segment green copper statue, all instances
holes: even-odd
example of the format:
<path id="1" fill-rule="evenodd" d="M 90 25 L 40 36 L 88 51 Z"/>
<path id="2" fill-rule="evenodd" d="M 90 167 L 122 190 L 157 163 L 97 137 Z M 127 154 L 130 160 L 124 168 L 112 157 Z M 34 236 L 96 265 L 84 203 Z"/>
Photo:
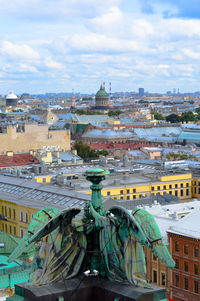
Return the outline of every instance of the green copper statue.
<path id="1" fill-rule="evenodd" d="M 58 213 L 57 209 L 53 208 L 46 208 L 40 211 L 34 216 L 24 237 L 17 248 L 10 257 L 10 261 L 14 260 L 25 251 L 35 248 L 34 269 L 32 280 L 32 285 L 40 285 L 49 284 L 64 279 L 69 279 L 76 276 L 81 273 L 87 275 L 96 275 L 123 283 L 127 282 L 137 286 L 150 287 L 146 279 L 146 265 L 143 246 L 150 248 L 154 255 L 170 268 L 173 268 L 175 264 L 162 240 L 159 229 L 154 219 L 147 211 L 137 208 L 131 212 L 120 206 L 113 206 L 108 211 L 104 211 L 101 196 L 101 181 L 105 179 L 107 172 L 101 169 L 89 169 L 85 175 L 87 180 L 93 182 L 91 187 L 92 193 L 91 202 L 86 203 L 83 216 L 79 218 L 74 217 L 81 214 L 80 208 L 71 208 Z"/>

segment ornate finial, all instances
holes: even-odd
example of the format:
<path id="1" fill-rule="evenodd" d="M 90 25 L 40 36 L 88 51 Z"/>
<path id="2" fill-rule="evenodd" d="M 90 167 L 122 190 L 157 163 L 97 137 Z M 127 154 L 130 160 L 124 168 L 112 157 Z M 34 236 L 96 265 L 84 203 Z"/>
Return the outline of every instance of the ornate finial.
<path id="1" fill-rule="evenodd" d="M 92 204 L 96 211 L 100 213 L 101 214 L 103 214 L 103 208 L 101 196 L 101 190 L 102 188 L 101 181 L 105 180 L 106 175 L 107 175 L 110 173 L 100 168 L 95 168 L 97 169 L 90 169 L 83 175 L 85 175 L 87 180 L 91 182 L 92 182 L 92 186 L 90 187 L 92 191 L 92 195 L 91 200 Z"/>

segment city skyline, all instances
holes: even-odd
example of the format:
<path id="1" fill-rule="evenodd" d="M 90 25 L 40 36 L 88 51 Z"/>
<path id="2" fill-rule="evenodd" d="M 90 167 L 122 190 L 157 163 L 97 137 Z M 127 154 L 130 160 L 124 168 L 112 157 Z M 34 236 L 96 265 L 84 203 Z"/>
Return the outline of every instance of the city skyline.
<path id="1" fill-rule="evenodd" d="M 164 93 L 174 87 L 179 87 L 181 92 L 190 92 L 199 91 L 200 74 L 199 70 L 200 50 L 199 42 L 200 38 L 200 8 L 197 0 L 186 1 L 168 0 L 135 0 L 131 1 L 125 0 L 109 0 L 105 1 L 83 0 L 70 1 L 62 0 L 53 1 L 39 0 L 21 1 L 17 0 L 12 3 L 4 0 L 0 0 L 1 7 L 0 20 L 2 31 L 0 39 L 1 66 L 0 77 L 0 94 L 6 94 L 12 89 L 18 94 L 25 92 L 32 93 L 38 93 L 68 91 L 72 89 L 85 93 L 91 93 L 97 91 L 101 79 L 112 83 L 112 91 L 137 91 L 139 87 L 144 87 L 146 91 Z"/>

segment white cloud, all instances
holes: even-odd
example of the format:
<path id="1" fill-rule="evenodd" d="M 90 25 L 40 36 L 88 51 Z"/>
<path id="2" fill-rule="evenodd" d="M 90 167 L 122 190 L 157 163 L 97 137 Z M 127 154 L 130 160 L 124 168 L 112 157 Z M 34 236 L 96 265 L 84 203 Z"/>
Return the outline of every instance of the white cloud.
<path id="1" fill-rule="evenodd" d="M 46 58 L 44 62 L 46 67 L 50 69 L 63 69 L 65 67 L 64 64 L 63 64 L 59 62 L 57 62 L 53 60 L 49 57 L 47 58 Z"/>
<path id="2" fill-rule="evenodd" d="M 91 52 L 95 51 L 106 52 L 130 52 L 138 50 L 138 46 L 137 42 L 125 39 L 110 38 L 103 34 L 91 33 L 87 34 L 77 34 L 73 35 L 69 43 L 74 50 L 81 51 Z"/>
<path id="3" fill-rule="evenodd" d="M 188 48 L 185 48 L 182 50 L 183 54 L 192 59 L 200 59 L 200 49 L 196 49 L 196 51 L 193 50 Z"/>
<path id="4" fill-rule="evenodd" d="M 2 55 L 4 55 L 12 59 L 21 59 L 26 60 L 39 59 L 40 57 L 39 53 L 31 48 L 30 46 L 22 44 L 22 45 L 13 43 L 8 41 L 4 41 L 2 44 L 1 51 Z"/>
<path id="5" fill-rule="evenodd" d="M 21 63 L 19 64 L 6 64 L 2 66 L 2 70 L 7 73 L 15 73 L 13 74 L 20 73 L 33 73 L 37 72 L 37 69 L 33 66 L 27 64 Z"/>

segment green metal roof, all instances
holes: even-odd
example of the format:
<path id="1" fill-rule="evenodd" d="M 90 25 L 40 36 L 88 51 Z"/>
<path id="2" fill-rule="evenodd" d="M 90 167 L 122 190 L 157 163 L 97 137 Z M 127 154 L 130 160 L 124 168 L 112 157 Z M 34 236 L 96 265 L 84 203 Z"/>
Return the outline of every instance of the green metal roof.
<path id="1" fill-rule="evenodd" d="M 0 289 L 3 289 L 8 287 L 8 286 L 12 287 L 16 284 L 26 282 L 28 282 L 32 271 L 31 267 L 32 266 L 27 263 L 20 260 L 15 260 L 14 262 L 8 263 L 8 257 L 6 256 L 2 256 L 1 254 L 0 259 Z"/>
<path id="2" fill-rule="evenodd" d="M 20 240 L 20 239 L 14 236 L 13 236 L 10 234 L 4 232 L 0 232 L 0 243 L 4 244 L 4 247 L 1 247 L 0 250 L 0 254 L 6 255 L 10 255 L 17 246 Z"/>
<path id="3" fill-rule="evenodd" d="M 104 88 L 103 89 L 102 84 L 100 88 L 97 92 L 96 95 L 96 97 L 104 97 L 108 98 L 108 95 Z"/>

